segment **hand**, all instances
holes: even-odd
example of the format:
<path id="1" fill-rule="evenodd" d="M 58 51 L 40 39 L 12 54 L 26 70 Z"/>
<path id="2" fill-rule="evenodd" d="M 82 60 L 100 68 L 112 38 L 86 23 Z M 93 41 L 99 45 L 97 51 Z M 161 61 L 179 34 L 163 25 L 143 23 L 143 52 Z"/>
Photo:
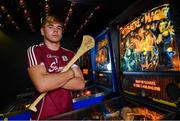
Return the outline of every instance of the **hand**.
<path id="1" fill-rule="evenodd" d="M 74 76 L 75 77 L 83 77 L 83 75 L 80 68 L 76 65 L 74 64 L 71 68 L 72 72 L 73 70 Z"/>

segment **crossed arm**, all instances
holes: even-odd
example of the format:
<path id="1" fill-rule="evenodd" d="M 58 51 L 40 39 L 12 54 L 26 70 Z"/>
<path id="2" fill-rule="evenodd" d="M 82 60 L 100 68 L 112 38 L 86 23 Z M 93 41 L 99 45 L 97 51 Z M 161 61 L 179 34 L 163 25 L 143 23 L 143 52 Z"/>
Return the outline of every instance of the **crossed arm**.
<path id="1" fill-rule="evenodd" d="M 28 73 L 36 89 L 41 93 L 56 89 L 61 87 L 62 88 L 75 90 L 78 89 L 83 89 L 85 85 L 84 78 L 82 73 L 79 67 L 74 67 L 65 72 L 53 73 L 48 73 L 45 67 L 45 65 L 41 64 L 40 65 L 36 65 L 29 68 L 28 69 Z"/>

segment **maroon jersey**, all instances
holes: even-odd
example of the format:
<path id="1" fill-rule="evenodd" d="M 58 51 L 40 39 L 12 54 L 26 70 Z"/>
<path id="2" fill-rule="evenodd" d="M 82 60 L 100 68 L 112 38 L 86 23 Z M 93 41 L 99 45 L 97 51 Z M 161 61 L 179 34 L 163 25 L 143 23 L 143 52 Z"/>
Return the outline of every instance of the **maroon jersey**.
<path id="1" fill-rule="evenodd" d="M 40 43 L 42 44 L 32 46 L 28 48 L 27 53 L 28 59 L 28 63 L 29 67 L 33 66 L 34 65 L 44 64 L 47 70 L 47 72 L 51 73 L 55 73 L 60 72 L 63 68 L 71 59 L 74 55 L 74 53 L 73 52 L 68 50 L 61 47 L 60 49 L 56 51 L 48 49 L 46 45 L 44 43 Z M 48 92 L 45 97 L 46 98 L 42 99 L 40 103 L 36 106 L 38 111 L 36 113 L 32 113 L 32 118 L 33 120 L 40 119 L 46 119 L 49 117 L 66 112 L 72 110 L 72 100 L 70 92 L 71 91 L 66 89 L 60 88 L 53 90 Z M 36 97 L 38 97 L 40 93 L 37 92 L 35 96 Z"/>

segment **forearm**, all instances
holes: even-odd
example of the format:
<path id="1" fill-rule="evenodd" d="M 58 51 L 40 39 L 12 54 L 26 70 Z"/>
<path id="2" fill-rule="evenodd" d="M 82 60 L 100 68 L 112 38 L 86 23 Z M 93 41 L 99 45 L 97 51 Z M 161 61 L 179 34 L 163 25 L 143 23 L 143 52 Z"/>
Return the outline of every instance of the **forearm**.
<path id="1" fill-rule="evenodd" d="M 46 72 L 46 70 L 44 66 L 38 65 L 39 66 L 30 67 L 32 68 L 28 69 L 28 72 L 32 81 L 36 88 L 39 92 L 44 92 L 59 88 L 60 87 L 64 85 L 66 83 L 72 78 L 73 78 L 73 73 L 72 71 L 68 71 L 61 73 L 62 72 L 56 73 L 50 73 Z"/>
<path id="2" fill-rule="evenodd" d="M 64 72 L 62 73 L 56 73 L 44 75 L 43 79 L 44 77 L 44 79 L 41 80 L 44 82 L 42 82 L 44 86 L 43 90 L 46 91 L 48 91 L 62 87 L 64 85 L 69 81 L 70 81 L 70 80 L 73 76 L 73 74 L 68 72 Z"/>
<path id="3" fill-rule="evenodd" d="M 79 77 L 76 77 L 71 79 L 66 83 L 64 83 L 66 84 L 62 86 L 62 88 L 74 90 L 84 89 L 85 85 L 84 79 Z"/>
<path id="4" fill-rule="evenodd" d="M 70 70 L 73 72 L 74 77 L 70 79 L 66 84 L 65 82 L 65 86 L 64 84 L 62 88 L 74 90 L 83 89 L 85 87 L 85 83 L 83 75 L 80 69 L 77 65 L 73 65 Z"/>

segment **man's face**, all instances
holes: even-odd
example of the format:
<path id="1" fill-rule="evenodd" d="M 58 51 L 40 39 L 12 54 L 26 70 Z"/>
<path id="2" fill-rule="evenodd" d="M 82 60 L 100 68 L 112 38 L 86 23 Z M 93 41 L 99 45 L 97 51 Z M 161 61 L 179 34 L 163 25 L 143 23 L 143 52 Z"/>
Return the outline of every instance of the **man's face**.
<path id="1" fill-rule="evenodd" d="M 41 29 L 41 33 L 44 37 L 45 41 L 47 41 L 55 43 L 59 42 L 61 40 L 62 36 L 63 29 L 61 24 L 56 22 L 52 22 L 54 23 L 46 23 Z"/>

